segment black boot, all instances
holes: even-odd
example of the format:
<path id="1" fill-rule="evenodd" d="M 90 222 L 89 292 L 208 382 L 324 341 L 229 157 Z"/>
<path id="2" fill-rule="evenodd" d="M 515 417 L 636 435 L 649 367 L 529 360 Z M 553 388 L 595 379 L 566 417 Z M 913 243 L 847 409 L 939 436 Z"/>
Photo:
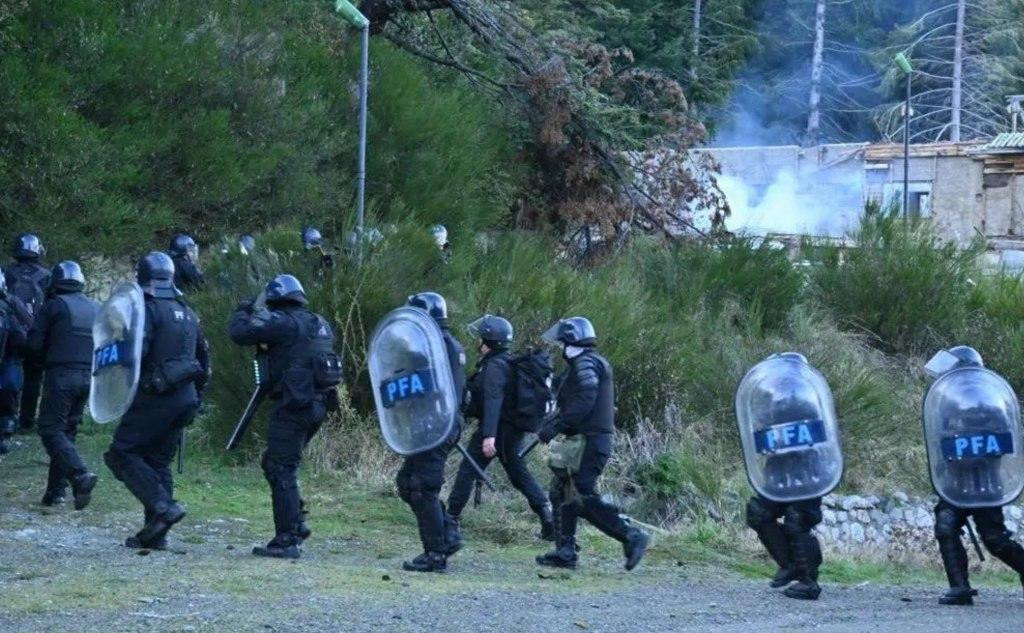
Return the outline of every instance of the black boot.
<path id="1" fill-rule="evenodd" d="M 797 533 L 790 533 L 791 570 L 796 579 L 796 583 L 791 585 L 784 591 L 784 595 L 792 599 L 817 600 L 822 590 L 817 582 L 817 569 L 821 562 L 820 547 L 815 537 L 808 532 L 801 531 Z"/>
<path id="2" fill-rule="evenodd" d="M 942 538 L 938 540 L 939 550 L 950 587 L 949 591 L 939 598 L 939 604 L 964 606 L 973 605 L 973 596 L 977 595 L 976 591 L 971 588 L 969 582 L 967 553 L 959 536 L 955 538 Z"/>
<path id="3" fill-rule="evenodd" d="M 459 518 L 451 515 L 445 512 L 445 519 L 444 523 L 445 533 L 445 543 L 446 549 L 444 553 L 448 556 L 453 555 L 463 548 L 463 543 L 461 534 Z"/>
<path id="4" fill-rule="evenodd" d="M 542 540 L 554 542 L 557 536 L 556 527 L 551 503 L 547 503 L 539 507 L 533 508 L 539 519 L 541 524 L 541 529 L 539 537 Z"/>
<path id="5" fill-rule="evenodd" d="M 88 506 L 91 500 L 91 494 L 96 485 L 98 480 L 98 476 L 90 471 L 74 476 L 71 480 L 74 503 L 75 510 L 82 510 Z"/>
<path id="6" fill-rule="evenodd" d="M 290 535 L 279 535 L 272 540 L 265 546 L 257 546 L 253 548 L 252 553 L 254 556 L 263 557 L 289 559 L 296 559 L 300 558 L 301 554 L 297 537 Z"/>
<path id="7" fill-rule="evenodd" d="M 52 489 L 45 492 L 41 500 L 41 505 L 48 507 L 53 507 L 62 504 L 66 501 L 66 491 L 63 489 L 58 489 L 52 490 Z"/>
<path id="8" fill-rule="evenodd" d="M 170 528 L 186 516 L 186 510 L 176 502 L 167 503 L 162 503 L 155 507 L 151 518 L 136 535 L 141 543 L 154 543 L 165 537 Z"/>
<path id="9" fill-rule="evenodd" d="M 412 560 L 403 562 L 402 568 L 406 571 L 442 573 L 446 572 L 447 566 L 445 554 L 438 552 L 425 552 Z"/>
<path id="10" fill-rule="evenodd" d="M 626 559 L 625 564 L 625 569 L 629 571 L 633 570 L 639 563 L 647 550 L 650 540 L 649 535 L 639 529 L 633 528 L 629 532 L 623 545 L 624 555 Z"/>
<path id="11" fill-rule="evenodd" d="M 796 580 L 795 574 L 790 569 L 779 567 L 769 584 L 770 588 L 781 588 L 785 587 Z"/>
<path id="12" fill-rule="evenodd" d="M 535 559 L 538 564 L 543 566 L 570 569 L 576 569 L 578 562 L 578 552 L 575 537 L 561 537 L 555 549 L 545 554 L 537 556 Z"/>
<path id="13" fill-rule="evenodd" d="M 151 542 L 144 542 L 140 539 L 138 534 L 129 537 L 125 540 L 124 547 L 132 549 L 167 550 L 168 545 L 166 536 L 159 537 L 155 540 Z"/>
<path id="14" fill-rule="evenodd" d="M 775 520 L 758 526 L 755 530 L 759 540 L 778 567 L 777 571 L 769 584 L 771 588 L 782 588 L 797 579 L 791 568 L 789 545 L 781 526 Z"/>
<path id="15" fill-rule="evenodd" d="M 312 532 L 306 520 L 308 517 L 308 511 L 306 510 L 304 500 L 300 500 L 300 507 L 299 518 L 296 527 L 296 535 L 303 541 L 307 540 L 311 536 Z"/>

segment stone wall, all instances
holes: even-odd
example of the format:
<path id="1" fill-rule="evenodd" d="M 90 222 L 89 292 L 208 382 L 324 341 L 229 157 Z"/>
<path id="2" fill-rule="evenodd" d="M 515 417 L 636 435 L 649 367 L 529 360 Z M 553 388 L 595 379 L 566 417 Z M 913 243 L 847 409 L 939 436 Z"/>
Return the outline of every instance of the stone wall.
<path id="1" fill-rule="evenodd" d="M 824 543 L 834 549 L 846 551 L 860 551 L 873 546 L 878 549 L 913 552 L 923 552 L 934 550 L 934 508 L 937 498 L 912 498 L 898 492 L 887 497 L 853 495 L 849 496 L 829 495 L 823 499 L 823 521 L 815 530 Z M 1020 505 L 1009 505 L 1004 510 L 1007 528 L 1014 533 L 1024 526 L 1024 508 Z"/>

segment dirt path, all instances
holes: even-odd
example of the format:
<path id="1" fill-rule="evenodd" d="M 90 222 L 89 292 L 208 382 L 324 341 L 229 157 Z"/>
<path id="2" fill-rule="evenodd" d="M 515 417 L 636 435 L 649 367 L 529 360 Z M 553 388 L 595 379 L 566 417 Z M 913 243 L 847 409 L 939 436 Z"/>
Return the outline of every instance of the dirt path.
<path id="1" fill-rule="evenodd" d="M 680 566 L 669 556 L 655 555 L 633 574 L 622 572 L 617 554 L 596 536 L 588 537 L 584 569 L 573 574 L 541 572 L 530 559 L 543 545 L 481 543 L 458 555 L 446 576 L 406 574 L 396 568 L 413 546 L 408 524 L 382 528 L 353 515 L 378 515 L 392 503 L 350 508 L 343 523 L 333 523 L 310 543 L 302 560 L 295 562 L 256 560 L 247 551 L 265 529 L 259 507 L 242 517 L 220 516 L 204 510 L 202 489 L 212 489 L 210 482 L 187 484 L 181 494 L 194 511 L 172 540 L 172 550 L 143 556 L 119 546 L 125 535 L 137 528 L 138 512 L 107 476 L 95 507 L 78 514 L 67 508 L 44 512 L 36 503 L 42 472 L 40 452 L 30 445 L 0 464 L 0 591 L 5 606 L 0 615 L 1 631 L 441 631 L 770 631 L 812 628 L 828 631 L 900 630 L 904 631 L 1017 630 L 1024 619 L 1024 602 L 1016 588 L 985 589 L 974 609 L 939 608 L 934 602 L 937 586 L 828 585 L 818 603 L 793 602 L 768 589 L 763 580 L 752 580 L 705 564 Z M 235 493 L 217 490 L 218 502 Z M 255 504 L 246 496 L 238 501 L 245 508 Z M 257 501 L 264 492 L 256 487 L 252 499 Z"/>

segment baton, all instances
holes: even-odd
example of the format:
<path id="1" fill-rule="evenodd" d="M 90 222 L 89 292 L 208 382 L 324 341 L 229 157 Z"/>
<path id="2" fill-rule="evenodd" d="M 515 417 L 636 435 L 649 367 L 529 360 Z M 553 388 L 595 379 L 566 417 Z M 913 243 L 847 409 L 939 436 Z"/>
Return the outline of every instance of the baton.
<path id="1" fill-rule="evenodd" d="M 979 557 L 980 561 L 984 562 L 986 559 L 977 537 L 970 519 L 967 519 L 965 523 L 967 528 L 968 534 L 973 546 Z"/>
<path id="2" fill-rule="evenodd" d="M 177 459 L 177 471 L 178 475 L 183 475 L 184 471 L 185 451 L 185 440 L 186 438 L 185 427 L 182 427 L 180 431 L 178 452 Z"/>
<path id="3" fill-rule="evenodd" d="M 535 436 L 532 440 L 517 452 L 518 459 L 524 459 L 540 442 L 540 438 Z"/>
<path id="4" fill-rule="evenodd" d="M 467 451 L 461 444 L 456 443 L 456 447 L 463 456 L 465 460 L 469 463 L 476 472 L 478 476 L 491 491 L 495 490 L 494 486 L 483 470 Z"/>

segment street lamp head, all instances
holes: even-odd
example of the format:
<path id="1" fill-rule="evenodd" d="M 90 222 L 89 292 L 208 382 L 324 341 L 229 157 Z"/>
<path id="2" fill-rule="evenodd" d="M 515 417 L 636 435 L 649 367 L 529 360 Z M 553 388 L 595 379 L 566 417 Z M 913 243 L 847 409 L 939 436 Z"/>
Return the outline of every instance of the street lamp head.
<path id="1" fill-rule="evenodd" d="M 912 74 L 913 70 L 912 66 L 910 62 L 907 58 L 904 53 L 901 52 L 896 55 L 894 59 L 895 64 L 897 65 L 904 74 L 908 75 Z"/>

